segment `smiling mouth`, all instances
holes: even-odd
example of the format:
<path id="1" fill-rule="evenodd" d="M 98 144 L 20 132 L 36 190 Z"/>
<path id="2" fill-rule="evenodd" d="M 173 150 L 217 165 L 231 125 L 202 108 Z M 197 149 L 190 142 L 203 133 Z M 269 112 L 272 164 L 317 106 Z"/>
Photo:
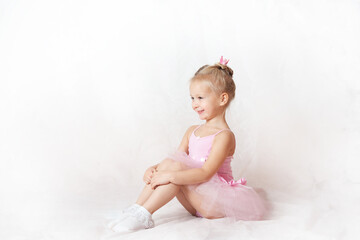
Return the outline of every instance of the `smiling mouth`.
<path id="1" fill-rule="evenodd" d="M 202 111 L 198 111 L 198 114 L 200 114 L 204 112 L 204 110 L 200 110 Z"/>

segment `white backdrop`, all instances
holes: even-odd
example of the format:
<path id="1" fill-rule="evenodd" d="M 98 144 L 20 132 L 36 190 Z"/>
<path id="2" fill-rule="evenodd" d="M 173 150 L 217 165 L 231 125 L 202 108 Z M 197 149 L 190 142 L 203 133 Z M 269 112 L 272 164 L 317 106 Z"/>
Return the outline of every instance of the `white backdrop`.
<path id="1" fill-rule="evenodd" d="M 190 125 L 201 123 L 192 111 L 187 82 L 200 66 L 217 62 L 221 54 L 230 59 L 229 66 L 233 68 L 237 86 L 236 97 L 227 114 L 230 125 L 237 137 L 237 149 L 233 166 L 235 177 L 247 177 L 249 185 L 264 188 L 271 202 L 308 207 L 308 212 L 298 217 L 299 221 L 308 231 L 336 239 L 350 239 L 360 232 L 355 227 L 360 218 L 360 170 L 358 162 L 360 155 L 360 1 L 177 1 L 3 1 L 0 7 L 0 239 L 86 239 L 84 233 L 70 234 L 77 231 L 66 227 L 71 219 L 80 225 L 91 217 L 95 234 L 100 232 L 99 219 L 133 202 L 142 185 L 142 175 L 147 166 L 158 162 L 177 147 L 185 131 Z M 277 209 L 281 216 L 290 215 L 281 205 Z"/>

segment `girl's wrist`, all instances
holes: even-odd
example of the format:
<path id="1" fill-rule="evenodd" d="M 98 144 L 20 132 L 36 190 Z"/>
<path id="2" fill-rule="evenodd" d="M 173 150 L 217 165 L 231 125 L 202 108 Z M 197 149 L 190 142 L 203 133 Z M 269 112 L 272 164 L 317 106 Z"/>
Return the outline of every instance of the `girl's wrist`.
<path id="1" fill-rule="evenodd" d="M 177 172 L 172 172 L 174 171 L 170 172 L 169 177 L 169 179 L 170 183 L 174 183 L 175 185 L 176 173 Z"/>

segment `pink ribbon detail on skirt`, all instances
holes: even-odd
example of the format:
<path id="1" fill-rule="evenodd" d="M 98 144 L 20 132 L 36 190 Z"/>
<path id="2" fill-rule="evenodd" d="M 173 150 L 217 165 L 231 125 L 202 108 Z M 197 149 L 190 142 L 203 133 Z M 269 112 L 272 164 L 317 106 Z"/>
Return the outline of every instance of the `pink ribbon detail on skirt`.
<path id="1" fill-rule="evenodd" d="M 234 180 L 226 181 L 223 177 L 219 176 L 220 180 L 230 185 L 231 186 L 235 186 L 240 184 L 242 185 L 246 185 L 247 181 L 245 178 L 242 178 L 237 181 Z"/>

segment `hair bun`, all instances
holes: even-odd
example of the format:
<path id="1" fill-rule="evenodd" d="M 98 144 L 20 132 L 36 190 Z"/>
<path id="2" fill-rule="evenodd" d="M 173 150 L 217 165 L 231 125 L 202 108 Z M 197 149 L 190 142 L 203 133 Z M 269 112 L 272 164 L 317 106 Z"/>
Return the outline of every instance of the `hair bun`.
<path id="1" fill-rule="evenodd" d="M 223 70 L 229 75 L 232 77 L 233 75 L 233 70 L 229 67 L 226 65 L 219 63 L 215 63 L 214 66 L 215 66 L 219 69 Z"/>

